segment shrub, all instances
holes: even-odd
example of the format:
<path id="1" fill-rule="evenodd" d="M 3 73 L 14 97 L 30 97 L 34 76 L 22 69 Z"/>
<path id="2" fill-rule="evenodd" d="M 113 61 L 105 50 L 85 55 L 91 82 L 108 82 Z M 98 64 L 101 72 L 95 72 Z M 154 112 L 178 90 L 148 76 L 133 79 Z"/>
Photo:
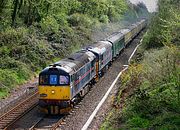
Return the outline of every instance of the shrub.
<path id="1" fill-rule="evenodd" d="M 52 16 L 47 16 L 47 17 L 42 19 L 40 23 L 40 25 L 42 29 L 45 34 L 57 33 L 59 29 L 59 25 L 56 19 Z"/>
<path id="2" fill-rule="evenodd" d="M 146 119 L 144 119 L 138 116 L 134 116 L 136 117 L 133 117 L 127 121 L 128 126 L 132 129 L 133 128 L 141 129 L 140 128 L 142 129 L 143 128 L 148 128 L 150 124 L 148 120 Z"/>
<path id="3" fill-rule="evenodd" d="M 0 32 L 0 47 L 5 46 L 11 47 L 17 45 L 19 45 L 26 36 L 28 32 L 29 31 L 25 28 L 16 28 L 18 29 L 11 28 L 7 28 L 9 29 L 4 30 L 6 31 Z"/>
<path id="4" fill-rule="evenodd" d="M 77 13 L 74 13 L 76 14 L 71 14 L 73 15 L 69 16 L 68 21 L 72 26 L 80 26 L 87 27 L 87 28 L 91 27 L 92 23 L 92 21 L 90 17 L 86 15 Z"/>
<path id="5" fill-rule="evenodd" d="M 99 19 L 100 22 L 107 24 L 109 21 L 109 19 L 107 15 L 101 15 Z"/>
<path id="6" fill-rule="evenodd" d="M 60 26 L 64 27 L 62 26 L 68 26 L 68 23 L 66 14 L 61 13 L 57 13 L 59 14 L 54 15 L 54 17 L 59 25 Z"/>
<path id="7" fill-rule="evenodd" d="M 19 82 L 19 80 L 17 79 L 19 79 L 16 72 L 14 70 L 4 69 L 0 69 L 0 78 L 1 84 L 2 84 L 8 88 L 11 88 L 15 86 L 13 85 L 17 85 Z"/>

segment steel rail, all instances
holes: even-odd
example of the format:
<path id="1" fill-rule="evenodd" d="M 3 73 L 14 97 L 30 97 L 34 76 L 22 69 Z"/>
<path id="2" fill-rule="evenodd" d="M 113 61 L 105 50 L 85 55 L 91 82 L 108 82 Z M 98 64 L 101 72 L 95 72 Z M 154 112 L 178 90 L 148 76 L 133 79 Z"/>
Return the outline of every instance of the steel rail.
<path id="1" fill-rule="evenodd" d="M 41 118 L 30 128 L 28 129 L 31 130 L 35 130 L 36 126 L 45 118 L 43 117 Z"/>
<path id="2" fill-rule="evenodd" d="M 38 92 L 35 92 L 35 93 L 26 99 L 22 101 L 14 107 L 7 112 L 5 113 L 1 116 L 0 117 L 0 129 L 7 129 L 7 125 L 8 126 L 17 120 L 17 118 L 21 116 L 29 110 L 33 108 L 31 107 L 34 107 L 38 100 L 37 95 L 38 97 Z"/>

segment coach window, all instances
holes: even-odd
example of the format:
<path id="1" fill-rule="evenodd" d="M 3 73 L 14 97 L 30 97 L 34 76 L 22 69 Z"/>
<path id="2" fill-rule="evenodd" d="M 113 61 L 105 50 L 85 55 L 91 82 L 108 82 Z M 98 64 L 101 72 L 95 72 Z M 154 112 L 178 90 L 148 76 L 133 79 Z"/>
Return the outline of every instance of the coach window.
<path id="1" fill-rule="evenodd" d="M 59 80 L 60 85 L 68 85 L 69 83 L 69 76 L 66 76 L 60 75 Z"/>

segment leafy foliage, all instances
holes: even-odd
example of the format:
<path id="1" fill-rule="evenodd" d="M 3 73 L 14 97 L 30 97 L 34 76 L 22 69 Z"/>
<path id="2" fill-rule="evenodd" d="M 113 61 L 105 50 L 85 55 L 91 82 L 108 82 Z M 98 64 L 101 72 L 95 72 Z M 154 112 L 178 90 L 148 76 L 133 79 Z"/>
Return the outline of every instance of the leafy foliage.
<path id="1" fill-rule="evenodd" d="M 180 18 L 180 13 L 179 6 L 180 2 L 175 0 L 176 1 L 170 0 L 159 0 L 159 11 L 156 15 L 152 20 L 150 25 L 150 29 L 149 29 L 144 41 L 144 47 L 148 49 L 150 48 L 154 48 L 164 46 L 172 46 L 172 42 L 174 45 L 178 45 L 180 41 L 180 35 L 179 37 L 180 31 L 180 26 L 179 22 Z"/>
<path id="2" fill-rule="evenodd" d="M 166 127 L 169 128 L 174 128 L 178 127 L 178 124 L 180 120 L 180 119 L 176 117 L 179 115 L 180 99 L 179 95 L 180 93 L 179 89 L 180 83 L 180 76 L 179 72 L 180 68 L 177 63 L 178 63 L 178 57 L 180 57 L 180 53 L 176 50 L 173 51 L 168 49 L 163 49 L 163 50 L 151 52 L 151 53 L 146 54 L 143 63 L 142 62 L 144 72 L 142 76 L 143 80 L 140 86 L 136 91 L 133 96 L 131 96 L 128 100 L 126 108 L 124 110 L 124 120 L 126 121 L 127 119 L 127 126 L 125 127 L 132 128 L 146 128 L 161 129 Z M 169 124 L 169 127 L 166 123 L 168 122 L 166 120 L 170 120 L 172 121 L 167 123 Z M 137 126 L 135 125 L 131 124 L 136 122 Z M 142 120 L 147 120 L 145 121 Z"/>

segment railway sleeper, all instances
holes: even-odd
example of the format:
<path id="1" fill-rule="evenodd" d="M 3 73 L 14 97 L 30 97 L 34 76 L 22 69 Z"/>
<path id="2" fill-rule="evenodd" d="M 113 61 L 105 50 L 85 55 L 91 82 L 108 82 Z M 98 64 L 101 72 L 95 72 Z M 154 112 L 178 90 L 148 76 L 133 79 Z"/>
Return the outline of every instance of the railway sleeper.
<path id="1" fill-rule="evenodd" d="M 4 120 L 2 121 L 1 121 L 0 125 L 8 125 L 6 124 L 12 121 L 13 120 Z"/>
<path id="2" fill-rule="evenodd" d="M 9 117 L 1 121 L 8 120 L 12 120 L 17 117 L 13 116 L 10 116 L 12 117 Z"/>
<path id="3" fill-rule="evenodd" d="M 11 113 L 11 115 L 19 115 L 25 111 L 26 110 L 22 111 L 19 111 Z"/>

